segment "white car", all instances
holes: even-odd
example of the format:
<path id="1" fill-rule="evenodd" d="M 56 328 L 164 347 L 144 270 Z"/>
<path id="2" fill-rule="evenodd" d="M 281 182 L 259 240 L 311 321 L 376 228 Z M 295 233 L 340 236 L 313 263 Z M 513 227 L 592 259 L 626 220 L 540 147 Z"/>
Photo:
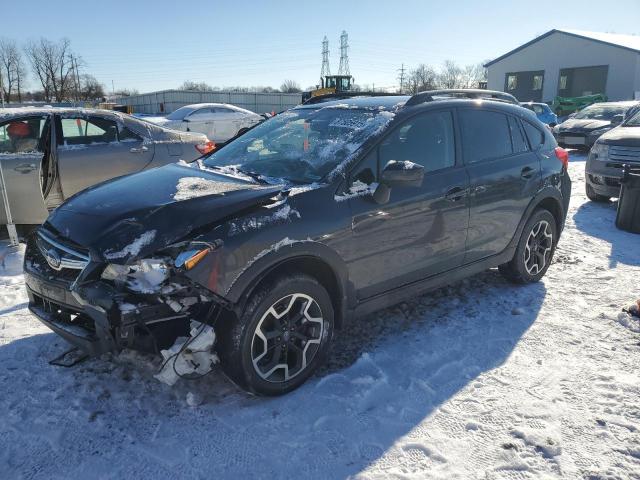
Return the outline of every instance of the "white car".
<path id="1" fill-rule="evenodd" d="M 262 116 L 248 110 L 228 104 L 214 103 L 191 104 L 180 108 L 165 117 L 145 117 L 145 120 L 153 122 L 166 128 L 184 131 L 203 133 L 211 140 L 217 143 L 223 143 L 234 137 L 243 130 L 247 129 L 264 120 Z"/>

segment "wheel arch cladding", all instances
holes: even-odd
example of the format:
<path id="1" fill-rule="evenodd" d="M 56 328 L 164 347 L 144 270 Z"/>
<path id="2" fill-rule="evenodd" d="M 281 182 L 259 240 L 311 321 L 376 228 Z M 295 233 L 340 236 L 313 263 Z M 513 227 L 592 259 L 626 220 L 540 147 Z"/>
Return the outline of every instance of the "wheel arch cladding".
<path id="1" fill-rule="evenodd" d="M 333 259 L 325 254 L 319 255 L 306 252 L 289 252 L 292 254 L 283 258 L 275 254 L 266 256 L 242 274 L 230 289 L 228 296 L 234 299 L 237 306 L 242 310 L 252 293 L 262 286 L 271 282 L 277 277 L 294 273 L 302 273 L 315 279 L 328 291 L 334 310 L 334 322 L 337 329 L 341 328 L 345 319 L 347 310 L 350 304 L 349 299 L 353 296 L 349 294 L 346 267 L 341 259 Z"/>
<path id="2" fill-rule="evenodd" d="M 543 208 L 549 211 L 553 216 L 555 220 L 556 224 L 557 232 L 560 233 L 563 229 L 564 221 L 563 208 L 559 200 L 553 197 L 546 197 L 537 203 L 535 209 Z"/>

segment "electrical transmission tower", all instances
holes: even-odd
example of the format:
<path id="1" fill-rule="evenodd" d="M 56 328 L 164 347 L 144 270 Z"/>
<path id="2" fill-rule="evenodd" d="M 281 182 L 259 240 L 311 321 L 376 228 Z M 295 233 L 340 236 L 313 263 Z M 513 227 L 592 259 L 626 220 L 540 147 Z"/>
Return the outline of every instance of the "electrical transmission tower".
<path id="1" fill-rule="evenodd" d="M 400 69 L 398 69 L 399 73 L 398 80 L 399 78 L 400 85 L 400 89 L 399 93 L 404 93 L 405 75 L 405 68 L 403 63 Z"/>
<path id="2" fill-rule="evenodd" d="M 329 56 L 329 48 L 328 44 L 329 44 L 327 37 L 325 36 L 322 42 L 322 60 L 321 77 L 320 75 L 321 81 L 320 85 L 324 85 L 325 76 L 331 75 L 330 71 Z"/>
<path id="3" fill-rule="evenodd" d="M 339 68 L 338 75 L 350 75 L 349 67 L 348 54 L 348 36 L 347 32 L 343 30 L 343 31 L 340 37 L 340 52 L 341 52 Z"/>

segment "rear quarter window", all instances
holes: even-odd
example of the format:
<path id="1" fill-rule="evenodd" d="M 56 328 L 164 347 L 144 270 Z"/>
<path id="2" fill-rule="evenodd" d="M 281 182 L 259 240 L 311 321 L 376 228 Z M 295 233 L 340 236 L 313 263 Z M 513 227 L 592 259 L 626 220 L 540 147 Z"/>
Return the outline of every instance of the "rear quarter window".
<path id="1" fill-rule="evenodd" d="M 531 150 L 536 150 L 540 148 L 544 144 L 545 140 L 545 136 L 543 132 L 537 127 L 533 125 L 527 121 L 522 122 Z"/>

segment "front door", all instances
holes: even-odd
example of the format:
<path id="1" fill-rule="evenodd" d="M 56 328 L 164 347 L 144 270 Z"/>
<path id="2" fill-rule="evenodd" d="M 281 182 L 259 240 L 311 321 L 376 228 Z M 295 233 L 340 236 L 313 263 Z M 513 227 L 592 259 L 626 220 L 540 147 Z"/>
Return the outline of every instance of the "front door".
<path id="1" fill-rule="evenodd" d="M 112 178 L 141 171 L 152 161 L 154 153 L 154 143 L 145 142 L 143 138 L 132 132 L 112 118 L 98 115 L 77 115 L 58 119 L 58 145 L 57 150 L 58 170 L 65 199 L 75 193 L 88 187 Z"/>
<path id="2" fill-rule="evenodd" d="M 463 165 L 457 161 L 454 123 L 452 111 L 445 110 L 421 114 L 408 120 L 391 132 L 381 143 L 352 173 L 350 180 L 353 190 L 377 183 L 379 173 L 390 160 L 409 161 L 422 165 L 426 170 L 422 186 L 391 189 L 389 202 L 381 205 L 375 203 L 370 196 L 356 196 L 349 199 L 352 215 L 352 235 L 351 250 L 344 255 L 347 260 L 350 279 L 354 282 L 359 298 L 366 298 L 383 292 L 397 286 L 425 278 L 459 266 L 463 262 L 469 212 L 466 194 L 468 185 L 467 174 Z"/>
<path id="3" fill-rule="evenodd" d="M 536 153 L 531 151 L 526 141 L 520 120 L 500 112 L 485 109 L 460 109 L 459 114 L 462 133 L 464 158 L 470 176 L 470 216 L 465 263 L 470 263 L 502 252 L 512 239 L 527 207 L 539 188 L 541 180 L 540 161 Z"/>
<path id="4" fill-rule="evenodd" d="M 0 163 L 9 201 L 9 207 L 13 224 L 38 224 L 45 220 L 48 214 L 45 208 L 41 192 L 41 171 L 43 160 L 50 152 L 50 142 L 49 129 L 50 119 L 49 115 L 27 115 L 0 122 Z M 7 219 L 6 207 L 0 196 L 0 223 L 6 223 Z"/>
<path id="5" fill-rule="evenodd" d="M 238 124 L 242 117 L 241 113 L 225 107 L 217 107 L 212 110 L 214 110 L 214 114 L 213 118 L 215 135 L 214 134 L 215 141 L 221 142 L 225 142 L 235 136 L 239 129 Z"/>

